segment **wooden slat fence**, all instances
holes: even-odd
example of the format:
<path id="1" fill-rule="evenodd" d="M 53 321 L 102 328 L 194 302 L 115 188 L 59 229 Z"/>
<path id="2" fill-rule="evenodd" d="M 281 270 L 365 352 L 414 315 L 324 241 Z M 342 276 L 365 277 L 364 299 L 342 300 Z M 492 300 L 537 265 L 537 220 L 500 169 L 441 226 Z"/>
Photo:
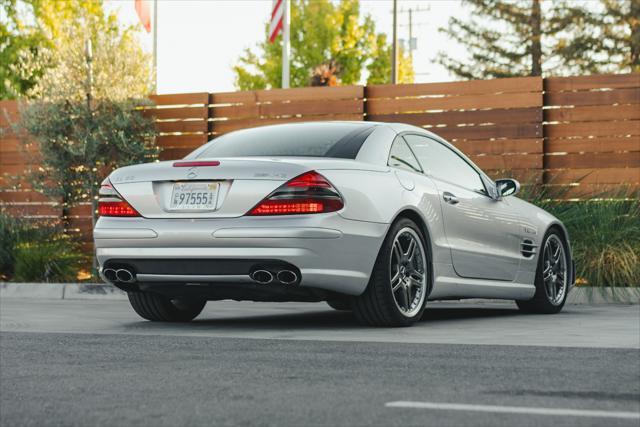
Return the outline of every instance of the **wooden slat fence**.
<path id="1" fill-rule="evenodd" d="M 151 96 L 155 106 L 146 108 L 144 113 L 155 118 L 159 134 L 157 142 L 162 149 L 161 160 L 180 158 L 212 138 L 237 129 L 276 123 L 322 120 L 361 120 L 408 123 L 428 129 L 451 141 L 493 176 L 510 174 L 522 180 L 571 187 L 568 196 L 586 198 L 598 194 L 600 190 L 627 184 L 637 191 L 640 187 L 640 74 L 552 78 L 532 77 L 478 81 L 400 85 L 350 86 L 327 88 L 308 88 L 249 91 L 243 92 L 175 94 Z M 0 207 L 15 215 L 53 220 L 62 216 L 58 200 L 51 200 L 32 190 L 25 176 L 27 171 L 38 166 L 38 150 L 24 135 L 16 135 L 10 125 L 19 119 L 19 104 L 14 101 L 0 101 Z M 72 223 L 89 242 L 91 233 L 90 210 L 88 206 L 80 206 L 69 211 Z"/>
<path id="2" fill-rule="evenodd" d="M 545 150 L 544 165 L 546 182 L 555 185 L 580 185 L 570 190 L 569 195 L 579 197 L 594 197 L 608 190 L 618 189 L 624 184 L 636 189 L 640 186 L 640 74 L 623 75 L 602 75 L 560 78 L 548 78 L 544 80 L 545 99 L 544 120 Z"/>

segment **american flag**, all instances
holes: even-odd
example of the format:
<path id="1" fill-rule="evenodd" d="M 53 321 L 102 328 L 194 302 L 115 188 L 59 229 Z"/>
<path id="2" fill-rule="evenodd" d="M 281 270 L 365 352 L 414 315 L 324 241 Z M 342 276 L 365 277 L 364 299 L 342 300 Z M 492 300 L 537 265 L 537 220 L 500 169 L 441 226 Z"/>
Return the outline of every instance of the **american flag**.
<path id="1" fill-rule="evenodd" d="M 285 9 L 285 0 L 273 0 L 272 7 L 271 19 L 269 29 L 269 42 L 273 43 L 278 35 L 283 29 L 283 25 Z"/>

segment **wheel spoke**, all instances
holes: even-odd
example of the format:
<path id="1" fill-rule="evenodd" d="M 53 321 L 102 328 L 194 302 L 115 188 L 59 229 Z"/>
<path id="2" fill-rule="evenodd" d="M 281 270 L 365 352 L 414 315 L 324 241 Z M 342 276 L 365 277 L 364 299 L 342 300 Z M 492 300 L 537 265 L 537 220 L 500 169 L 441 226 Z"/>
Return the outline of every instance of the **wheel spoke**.
<path id="1" fill-rule="evenodd" d="M 412 280 L 415 280 L 421 283 L 422 282 L 424 278 L 424 274 L 420 272 L 417 270 L 412 270 L 409 276 Z"/>
<path id="2" fill-rule="evenodd" d="M 416 241 L 412 238 L 409 243 L 408 249 L 407 250 L 404 254 L 405 259 L 412 261 L 415 254 L 416 245 Z"/>
<path id="3" fill-rule="evenodd" d="M 402 259 L 402 256 L 403 252 L 399 240 L 395 240 L 393 246 L 393 250 L 396 256 L 397 261 L 399 264 Z"/>
<path id="4" fill-rule="evenodd" d="M 546 281 L 550 279 L 552 275 L 552 269 L 550 265 L 546 265 L 548 266 L 543 270 L 543 280 Z"/>
<path id="5" fill-rule="evenodd" d="M 547 282 L 545 286 L 547 286 L 549 297 L 552 301 L 555 300 L 556 296 L 556 288 L 555 281 L 551 280 Z"/>
<path id="6" fill-rule="evenodd" d="M 412 286 L 407 286 L 405 287 L 406 297 L 406 309 L 409 310 L 413 299 L 411 295 L 412 294 L 411 287 Z"/>
<path id="7" fill-rule="evenodd" d="M 399 279 L 400 279 L 400 274 L 398 270 L 395 275 L 391 278 L 392 291 L 394 292 L 400 287 L 402 283 Z"/>
<path id="8" fill-rule="evenodd" d="M 409 305 L 409 301 L 407 296 L 406 289 L 403 287 L 404 288 L 400 289 L 399 296 L 399 300 L 398 302 L 400 307 L 405 310 L 408 310 Z"/>

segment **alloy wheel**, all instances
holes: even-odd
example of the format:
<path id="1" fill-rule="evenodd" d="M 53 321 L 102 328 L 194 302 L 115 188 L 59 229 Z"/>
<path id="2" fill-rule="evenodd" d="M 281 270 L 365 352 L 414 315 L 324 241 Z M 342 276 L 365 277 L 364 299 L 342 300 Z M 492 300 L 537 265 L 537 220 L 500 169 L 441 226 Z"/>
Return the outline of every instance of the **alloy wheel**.
<path id="1" fill-rule="evenodd" d="M 422 240 L 414 229 L 406 227 L 398 231 L 394 239 L 390 259 L 390 280 L 393 297 L 397 307 L 402 314 L 407 317 L 413 317 L 419 312 L 426 297 L 427 287 L 427 265 L 425 252 Z"/>
<path id="2" fill-rule="evenodd" d="M 556 306 L 561 304 L 563 300 L 567 289 L 568 277 L 568 269 L 567 260 L 563 243 L 557 235 L 551 234 L 545 243 L 543 255 L 543 267 L 542 278 L 546 295 L 550 303 Z"/>

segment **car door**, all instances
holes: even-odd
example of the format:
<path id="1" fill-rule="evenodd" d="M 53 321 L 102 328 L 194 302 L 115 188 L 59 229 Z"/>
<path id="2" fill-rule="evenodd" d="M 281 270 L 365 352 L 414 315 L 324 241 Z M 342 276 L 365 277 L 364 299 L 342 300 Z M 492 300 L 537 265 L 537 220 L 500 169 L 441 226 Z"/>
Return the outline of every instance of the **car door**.
<path id="1" fill-rule="evenodd" d="M 515 279 L 520 261 L 518 229 L 518 216 L 505 199 L 495 200 L 489 196 L 479 172 L 459 154 L 443 143 L 423 135 L 413 134 L 405 134 L 404 138 L 416 156 L 425 174 L 431 177 L 437 187 L 440 196 L 446 237 L 451 250 L 452 262 L 456 272 L 460 277 L 510 281 Z"/>

